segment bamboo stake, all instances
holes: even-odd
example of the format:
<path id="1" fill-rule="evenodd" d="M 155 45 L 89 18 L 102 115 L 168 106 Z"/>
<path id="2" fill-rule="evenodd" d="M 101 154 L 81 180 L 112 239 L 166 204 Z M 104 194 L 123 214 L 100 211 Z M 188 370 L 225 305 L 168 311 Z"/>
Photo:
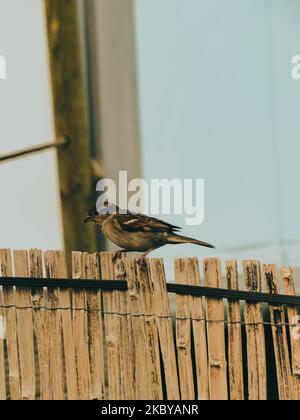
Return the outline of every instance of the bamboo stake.
<path id="1" fill-rule="evenodd" d="M 193 375 L 193 370 L 191 354 L 191 330 L 190 307 L 190 300 L 188 295 L 176 295 L 176 341 L 179 372 L 179 379 L 181 394 L 181 398 L 184 400 L 193 400 L 195 397 L 195 393 Z M 187 283 L 186 274 L 184 270 L 184 260 L 176 259 L 175 262 L 175 282 L 181 284 Z"/>
<path id="2" fill-rule="evenodd" d="M 71 304 L 71 299 L 70 290 L 66 289 L 59 289 L 58 295 L 59 299 L 58 305 L 62 309 L 57 309 L 57 313 L 61 312 L 61 316 L 63 339 L 63 348 L 66 382 L 66 386 L 67 396 L 69 400 L 76 400 L 77 398 L 76 364 L 75 355 L 75 346 L 73 330 Z M 56 278 L 66 278 L 67 274 L 66 261 L 64 252 L 60 251 L 53 251 L 48 253 L 48 260 L 51 261 L 51 277 Z"/>
<path id="3" fill-rule="evenodd" d="M 5 357 L 4 344 L 6 337 L 6 324 L 5 313 L 4 309 L 0 307 L 0 329 L 2 326 L 3 330 L 0 333 L 0 401 L 7 400 L 6 386 Z M 3 308 L 4 303 L 4 298 L 2 288 L 0 288 L 0 306 L 2 306 Z"/>
<path id="4" fill-rule="evenodd" d="M 139 282 L 137 271 L 137 260 L 126 258 L 125 261 L 126 272 L 128 283 L 129 305 L 129 310 L 131 314 L 137 314 L 131 320 L 133 336 L 133 347 L 131 351 L 133 352 L 133 372 L 135 380 L 133 384 L 134 390 L 134 400 L 142 400 L 151 399 L 151 389 L 149 386 L 149 375 L 147 363 L 147 353 L 146 330 L 146 326 L 144 314 L 144 308 L 141 293 L 141 286 Z M 146 368 L 141 369 L 141 365 Z"/>
<path id="5" fill-rule="evenodd" d="M 10 396 L 10 400 L 19 400 L 21 397 L 21 389 L 18 351 L 17 328 L 17 323 L 15 303 L 15 292 L 13 287 L 3 287 L 4 302 L 7 307 L 5 311 L 6 316 L 7 340 L 8 361 L 9 367 L 9 374 Z M 0 252 L 1 272 L 1 276 L 6 277 L 12 277 L 13 274 L 12 269 L 12 264 L 11 251 L 8 249 L 2 249 Z"/>
<path id="6" fill-rule="evenodd" d="M 133 345 L 133 336 L 134 332 L 132 329 L 132 320 L 129 314 L 129 296 L 128 292 L 119 292 L 120 304 L 119 310 L 120 316 L 120 350 L 121 370 L 122 374 L 121 378 L 122 392 L 122 397 L 126 400 L 133 399 L 134 392 L 133 385 L 134 378 L 133 377 L 133 359 L 131 354 Z M 114 279 L 119 280 L 126 280 L 126 271 L 124 263 L 125 254 L 121 258 L 113 259 L 114 273 Z"/>
<path id="7" fill-rule="evenodd" d="M 90 371 L 89 378 L 90 376 L 90 396 L 91 400 L 103 400 L 104 398 L 105 385 L 104 370 L 104 361 L 103 346 L 104 342 L 103 337 L 103 326 L 101 313 L 102 307 L 100 290 L 91 290 L 86 292 L 87 308 L 88 311 L 87 316 L 88 350 Z M 99 275 L 98 254 L 91 254 L 83 253 L 83 271 L 86 278 L 93 279 L 99 279 Z"/>
<path id="8" fill-rule="evenodd" d="M 217 299 L 207 298 L 207 328 L 208 342 L 209 364 L 210 397 L 213 400 L 228 400 L 227 371 L 226 353 L 225 349 L 224 306 L 222 299 Z M 207 287 L 213 287 L 220 288 L 222 284 L 220 261 L 219 259 L 204 259 L 204 267 L 205 283 Z"/>
<path id="9" fill-rule="evenodd" d="M 228 300 L 228 338 L 229 372 L 230 394 L 230 400 L 244 400 L 243 366 L 243 356 L 241 322 L 241 311 L 239 301 Z M 226 261 L 226 277 L 228 290 L 238 290 L 238 278 L 237 261 Z"/>
<path id="10" fill-rule="evenodd" d="M 298 401 L 300 398 L 300 338 L 299 333 L 300 329 L 299 326 L 300 322 L 298 309 L 294 306 L 288 306 L 287 308 L 288 320 L 290 325 L 291 349 L 291 360 L 292 372 L 294 376 L 295 387 L 297 388 L 298 396 Z M 286 295 L 296 296 L 294 277 L 293 269 L 289 267 L 282 267 L 281 272 L 284 287 Z"/>
<path id="11" fill-rule="evenodd" d="M 266 353 L 262 306 L 260 303 L 255 303 L 245 302 L 244 313 L 246 325 L 247 344 L 248 376 L 249 400 L 267 400 L 267 383 L 266 360 Z M 261 292 L 261 278 L 260 261 L 243 261 L 244 278 L 246 290 L 253 292 Z"/>
<path id="12" fill-rule="evenodd" d="M 134 392 L 134 399 L 143 399 L 158 400 L 163 398 L 162 389 L 160 366 L 158 337 L 157 326 L 155 321 L 154 310 L 153 290 L 150 284 L 149 270 L 140 268 L 138 259 L 132 258 L 127 258 L 124 260 L 128 284 L 129 306 L 130 313 L 138 315 L 131 318 L 134 347 Z M 142 370 L 141 366 L 146 366 Z"/>
<path id="13" fill-rule="evenodd" d="M 177 368 L 177 361 L 174 342 L 173 326 L 172 324 L 170 307 L 166 285 L 166 281 L 164 267 L 162 259 L 149 259 L 150 271 L 153 285 L 154 293 L 155 309 L 156 313 L 159 337 L 165 374 L 167 397 L 170 400 L 176 400 L 180 399 L 180 389 Z"/>
<path id="14" fill-rule="evenodd" d="M 156 317 L 154 291 L 154 287 L 150 273 L 149 261 L 148 260 L 146 269 L 140 267 L 140 263 L 136 264 L 138 280 L 137 287 L 140 287 L 140 291 L 143 303 L 142 307 L 143 307 L 145 318 L 146 351 L 147 357 L 147 362 L 148 378 L 150 381 L 149 386 L 151 390 L 148 398 L 156 400 L 161 400 L 163 397 L 161 374 L 160 357 L 159 348 L 158 331 Z"/>
<path id="15" fill-rule="evenodd" d="M 49 329 L 48 333 L 49 337 L 48 344 L 49 342 L 50 366 L 50 384 L 51 400 L 64 400 L 65 396 L 64 391 L 64 378 L 63 359 L 62 326 L 61 312 L 58 308 L 60 300 L 59 297 L 59 292 L 58 288 L 48 288 L 48 300 L 47 304 L 48 316 L 47 325 Z M 45 274 L 47 278 L 52 278 L 54 273 L 54 258 L 53 251 L 49 251 L 44 253 Z"/>
<path id="16" fill-rule="evenodd" d="M 40 384 L 40 398 L 43 400 L 51 400 L 50 379 L 50 358 L 49 339 L 48 335 L 49 329 L 49 318 L 45 309 L 46 304 L 44 291 L 42 287 L 40 288 L 35 288 L 31 290 L 31 297 L 33 309 L 33 315 L 39 362 Z M 29 250 L 29 259 L 30 277 L 43 278 L 43 267 L 42 252 L 39 250 Z"/>
<path id="17" fill-rule="evenodd" d="M 103 295 L 104 311 L 106 312 L 104 317 L 105 325 L 105 341 L 107 348 L 108 376 L 108 396 L 110 400 L 119 400 L 124 399 L 124 395 L 121 364 L 121 335 L 120 306 L 120 291 L 111 291 L 113 292 L 104 291 Z M 103 279 L 113 279 L 115 272 L 111 253 L 100 253 L 101 263 L 101 275 Z"/>
<path id="18" fill-rule="evenodd" d="M 22 288 L 16 288 L 16 297 L 15 297 L 17 309 L 17 330 L 19 350 L 20 373 L 21 377 L 21 400 L 34 400 L 36 392 L 35 385 L 35 369 L 34 346 L 33 323 L 33 316 L 31 307 L 31 294 L 30 289 Z M 22 277 L 29 277 L 29 268 L 28 251 L 14 251 L 14 260 L 15 276 Z"/>
<path id="19" fill-rule="evenodd" d="M 206 327 L 204 302 L 203 297 L 189 296 L 189 302 L 192 320 L 192 326 L 194 342 L 195 359 L 196 369 L 196 376 L 198 392 L 198 400 L 209 400 L 209 386 L 208 363 Z M 184 259 L 180 259 L 181 263 L 181 270 L 187 284 L 194 286 L 200 286 L 201 284 L 199 268 L 199 263 L 197 258 L 186 258 Z"/>
<path id="20" fill-rule="evenodd" d="M 86 292 L 83 290 L 78 290 L 74 289 L 72 295 L 72 307 L 74 308 L 73 315 L 73 323 L 75 347 L 76 367 L 77 375 L 78 397 L 79 400 L 85 400 L 90 399 L 90 372 L 89 359 L 88 336 L 88 325 L 86 309 L 87 308 L 86 297 Z M 80 252 L 72 252 L 72 275 L 74 279 L 80 279 L 85 278 L 83 259 L 83 254 Z"/>
<path id="21" fill-rule="evenodd" d="M 280 400 L 294 400 L 294 383 L 291 372 L 288 344 L 286 331 L 286 327 L 283 325 L 285 321 L 284 305 L 269 305 L 270 315 L 272 326 L 272 331 L 275 354 L 279 396 Z M 279 294 L 279 284 L 276 265 L 263 265 L 265 283 L 267 290 L 272 294 Z"/>

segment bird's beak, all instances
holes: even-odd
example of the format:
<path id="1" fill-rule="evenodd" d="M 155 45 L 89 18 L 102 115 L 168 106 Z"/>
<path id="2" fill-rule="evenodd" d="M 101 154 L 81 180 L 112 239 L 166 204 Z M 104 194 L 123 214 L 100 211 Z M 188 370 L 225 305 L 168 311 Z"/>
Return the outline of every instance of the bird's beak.
<path id="1" fill-rule="evenodd" d="M 83 220 L 83 222 L 84 224 L 89 223 L 93 221 L 93 218 L 92 217 L 87 215 Z"/>

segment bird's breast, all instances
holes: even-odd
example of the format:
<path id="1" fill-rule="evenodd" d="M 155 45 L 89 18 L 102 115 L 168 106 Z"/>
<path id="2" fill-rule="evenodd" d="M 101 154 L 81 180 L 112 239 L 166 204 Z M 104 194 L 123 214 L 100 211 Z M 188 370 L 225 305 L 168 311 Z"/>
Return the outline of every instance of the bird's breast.
<path id="1" fill-rule="evenodd" d="M 161 233 L 157 233 L 140 231 L 136 231 L 132 232 L 124 231 L 119 224 L 114 218 L 109 218 L 102 224 L 102 230 L 105 236 L 114 243 L 118 246 L 129 251 L 144 252 L 161 246 L 166 243 L 166 239 L 165 235 Z"/>

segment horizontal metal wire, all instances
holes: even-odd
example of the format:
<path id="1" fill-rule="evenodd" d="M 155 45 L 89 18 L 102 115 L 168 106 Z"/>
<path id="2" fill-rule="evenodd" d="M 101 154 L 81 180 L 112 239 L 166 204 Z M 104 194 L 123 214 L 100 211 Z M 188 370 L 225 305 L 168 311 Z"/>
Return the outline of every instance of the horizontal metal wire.
<path id="1" fill-rule="evenodd" d="M 67 146 L 71 143 L 71 139 L 67 137 L 61 137 L 63 138 L 58 138 L 54 141 L 45 143 L 38 145 L 8 153 L 0 155 L 0 163 L 4 162 L 29 155 L 43 151 L 53 148 L 57 148 Z"/>
<path id="2" fill-rule="evenodd" d="M 267 303 L 275 305 L 285 305 L 300 306 L 300 296 L 279 295 L 264 293 L 232 290 L 199 286 L 194 286 L 182 284 L 167 283 L 167 292 L 172 293 L 204 297 L 215 299 L 241 300 L 253 303 Z M 56 279 L 42 278 L 0 277 L 0 285 L 9 287 L 13 286 L 29 288 L 39 288 L 46 287 L 51 289 L 53 288 L 74 289 L 93 290 L 101 289 L 105 291 L 124 291 L 128 290 L 128 286 L 127 281 L 121 280 L 105 280 L 83 279 Z"/>
<path id="3" fill-rule="evenodd" d="M 209 323 L 221 323 L 227 325 L 255 326 L 264 325 L 279 327 L 281 326 L 294 327 L 299 327 L 299 323 L 294 323 L 282 322 L 274 323 L 267 321 L 257 322 L 251 323 L 247 323 L 243 321 L 229 321 L 224 319 L 218 320 L 207 319 L 203 317 L 194 317 L 190 316 L 186 317 L 181 317 L 174 315 L 159 315 L 153 314 L 137 313 L 110 311 L 106 311 L 102 309 L 94 309 L 83 307 L 78 308 L 70 307 L 50 307 L 42 306 L 37 308 L 32 306 L 1 305 L 0 306 L 0 310 L 14 309 L 17 310 L 27 310 L 49 312 L 65 311 L 91 313 L 98 313 L 103 315 L 116 316 L 121 316 L 137 318 L 145 318 L 166 319 L 178 321 L 188 321 L 186 320 L 195 321 Z"/>

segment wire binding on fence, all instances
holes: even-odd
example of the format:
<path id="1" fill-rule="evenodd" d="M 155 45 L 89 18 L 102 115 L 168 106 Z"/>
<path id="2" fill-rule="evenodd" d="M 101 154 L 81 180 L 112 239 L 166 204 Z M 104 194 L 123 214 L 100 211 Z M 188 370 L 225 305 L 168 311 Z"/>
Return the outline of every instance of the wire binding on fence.
<path id="1" fill-rule="evenodd" d="M 163 315 L 150 314 L 140 313 L 122 312 L 105 311 L 101 309 L 94 309 L 82 307 L 59 307 L 61 306 L 53 307 L 48 307 L 42 306 L 38 307 L 30 306 L 2 305 L 0 305 L 0 309 L 32 310 L 33 311 L 47 311 L 51 312 L 62 311 L 66 311 L 92 313 L 98 313 L 104 315 L 121 316 L 137 318 L 143 318 L 154 317 L 160 319 L 168 319 L 176 321 L 196 321 L 208 323 L 221 323 L 225 325 L 233 325 L 250 326 L 265 325 L 277 327 L 284 326 L 293 328 L 299 325 L 295 323 L 282 322 L 274 323 L 267 321 L 251 323 L 248 323 L 244 321 L 237 321 L 219 320 L 207 319 L 203 317 L 195 317 L 191 316 L 185 317 L 181 317 L 174 315 L 165 316 Z"/>

